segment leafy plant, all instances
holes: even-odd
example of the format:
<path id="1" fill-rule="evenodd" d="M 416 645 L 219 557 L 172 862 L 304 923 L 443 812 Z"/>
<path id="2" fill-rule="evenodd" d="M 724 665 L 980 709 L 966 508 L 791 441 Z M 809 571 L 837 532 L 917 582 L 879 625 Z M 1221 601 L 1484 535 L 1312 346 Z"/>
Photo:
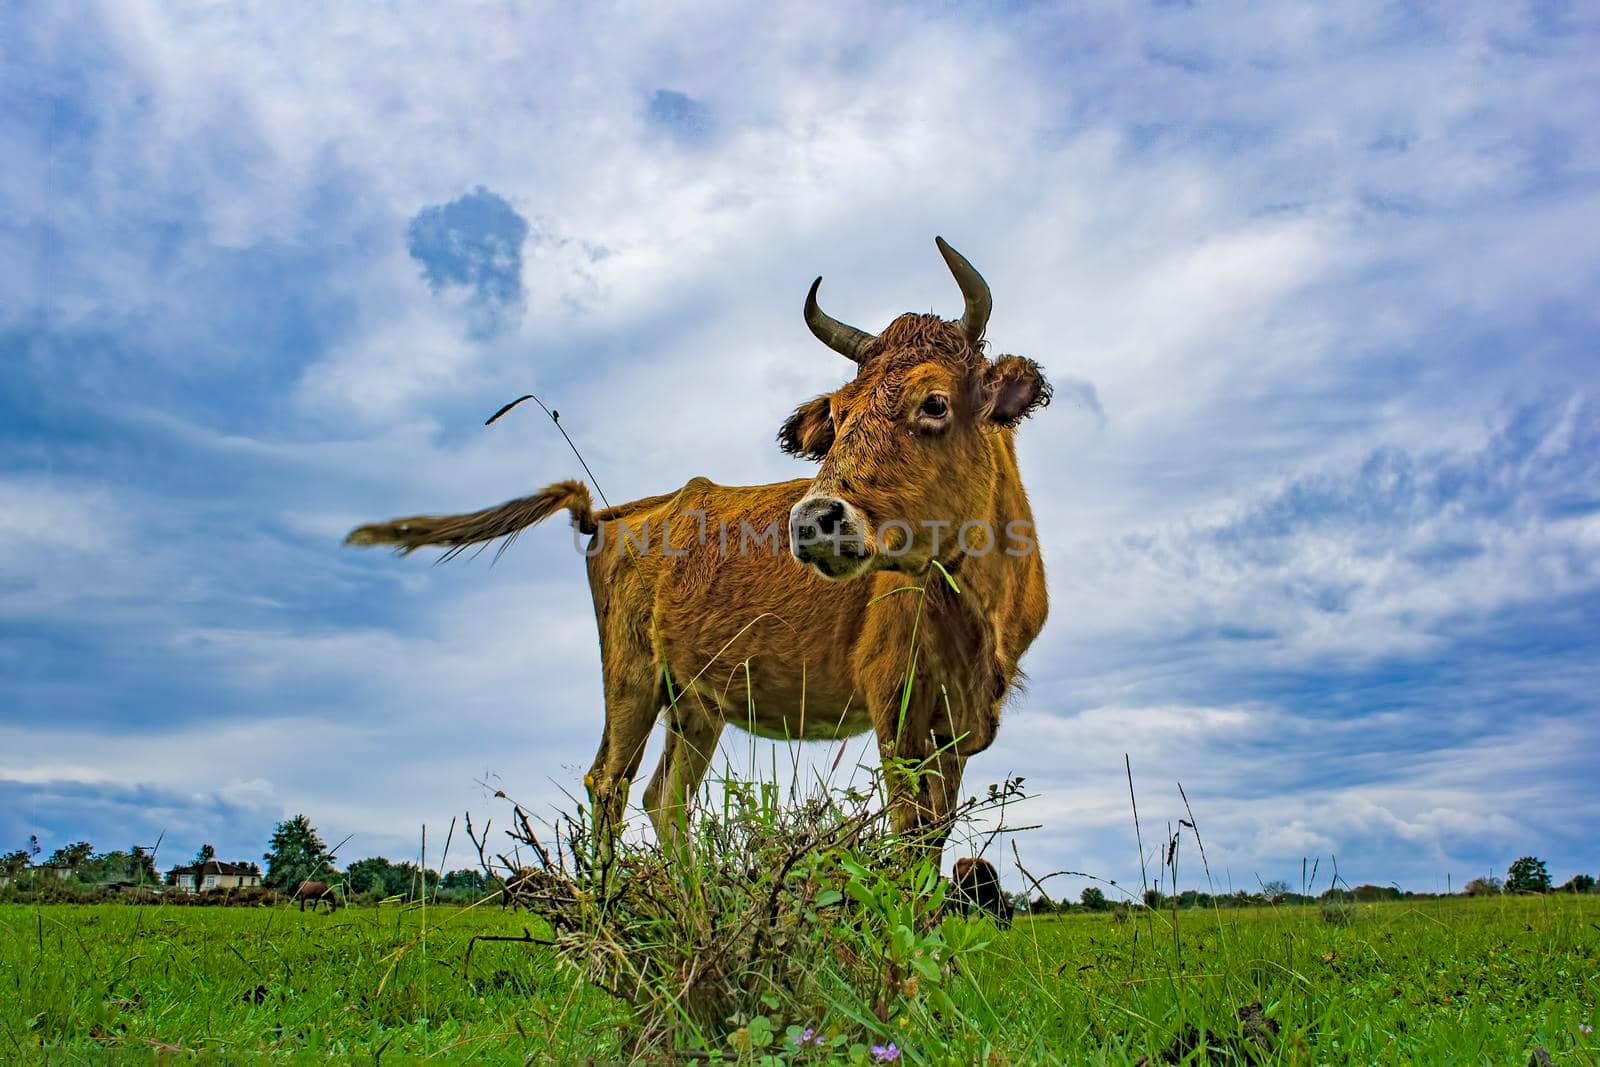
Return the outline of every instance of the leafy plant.
<path id="1" fill-rule="evenodd" d="M 595 847 L 591 812 L 581 806 L 541 837 L 526 810 L 514 805 L 512 838 L 536 863 L 525 867 L 509 856 L 488 857 L 488 834 L 467 825 L 488 870 L 511 871 L 504 891 L 511 902 L 539 913 L 555 932 L 548 944 L 591 982 L 633 1007 L 632 1046 L 641 1053 L 665 1044 L 751 1057 L 823 1047 L 867 1056 L 870 1045 L 934 1049 L 983 1040 L 956 991 L 996 930 L 988 919 L 958 916 L 946 908 L 947 883 L 938 871 L 938 849 L 891 833 L 887 789 L 879 771 L 867 787 L 818 787 L 806 798 L 788 798 L 772 783 L 725 777 L 716 803 L 708 790 L 686 837 L 669 851 L 624 836 L 603 852 Z M 949 823 L 966 821 L 1021 797 L 1020 783 L 1009 780 L 987 796 L 970 800 L 950 816 Z"/>

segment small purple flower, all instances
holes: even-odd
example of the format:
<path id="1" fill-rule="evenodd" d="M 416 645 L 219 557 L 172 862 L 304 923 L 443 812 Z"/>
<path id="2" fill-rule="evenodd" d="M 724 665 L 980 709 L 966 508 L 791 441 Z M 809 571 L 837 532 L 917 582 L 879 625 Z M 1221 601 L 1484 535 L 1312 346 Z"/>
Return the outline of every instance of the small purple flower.
<path id="1" fill-rule="evenodd" d="M 870 1051 L 875 1060 L 882 1062 L 892 1062 L 898 1060 L 902 1052 L 891 1040 L 886 1046 L 878 1045 L 871 1046 Z"/>
<path id="2" fill-rule="evenodd" d="M 824 1043 L 824 1038 L 816 1032 L 815 1028 L 808 1028 L 799 1034 L 794 1036 L 793 1042 L 797 1048 L 810 1047 L 822 1047 Z"/>
<path id="3" fill-rule="evenodd" d="M 1594 1028 L 1591 1024 L 1579 1024 L 1579 1032 L 1585 1036 L 1592 1035 Z"/>

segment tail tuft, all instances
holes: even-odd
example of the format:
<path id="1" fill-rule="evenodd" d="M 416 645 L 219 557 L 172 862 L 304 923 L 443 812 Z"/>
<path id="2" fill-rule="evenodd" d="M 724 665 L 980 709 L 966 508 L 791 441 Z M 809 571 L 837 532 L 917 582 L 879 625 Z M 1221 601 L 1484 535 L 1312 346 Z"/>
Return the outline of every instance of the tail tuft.
<path id="1" fill-rule="evenodd" d="M 470 546 L 506 538 L 499 551 L 504 551 L 522 530 L 541 521 L 562 508 L 569 511 L 575 524 L 584 532 L 593 533 L 596 528 L 590 493 L 582 481 L 570 480 L 551 485 L 533 495 L 468 514 L 444 516 L 417 516 L 361 526 L 352 531 L 345 540 L 345 544 L 365 546 L 385 544 L 394 546 L 402 556 L 427 545 L 448 548 L 443 558 L 448 559 Z"/>

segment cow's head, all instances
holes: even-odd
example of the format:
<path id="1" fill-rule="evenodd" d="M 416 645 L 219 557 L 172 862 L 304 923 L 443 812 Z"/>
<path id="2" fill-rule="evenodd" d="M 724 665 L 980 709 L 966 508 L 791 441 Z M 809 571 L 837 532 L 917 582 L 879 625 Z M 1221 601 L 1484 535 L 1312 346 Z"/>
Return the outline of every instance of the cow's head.
<path id="1" fill-rule="evenodd" d="M 939 238 L 936 243 L 964 293 L 965 310 L 959 322 L 947 322 L 933 315 L 903 314 L 875 336 L 830 318 L 817 306 L 818 277 L 804 306 L 806 322 L 818 339 L 858 364 L 856 378 L 836 391 L 801 404 L 780 430 L 779 443 L 788 453 L 822 461 L 821 469 L 790 515 L 790 548 L 795 558 L 829 579 L 847 579 L 878 569 L 920 571 L 934 557 L 947 564 L 962 550 L 997 550 L 1009 516 L 996 515 L 995 498 L 1013 427 L 1050 398 L 1050 388 L 1034 361 L 1016 356 L 985 358 L 983 336 L 992 303 L 987 284 L 966 259 Z"/>

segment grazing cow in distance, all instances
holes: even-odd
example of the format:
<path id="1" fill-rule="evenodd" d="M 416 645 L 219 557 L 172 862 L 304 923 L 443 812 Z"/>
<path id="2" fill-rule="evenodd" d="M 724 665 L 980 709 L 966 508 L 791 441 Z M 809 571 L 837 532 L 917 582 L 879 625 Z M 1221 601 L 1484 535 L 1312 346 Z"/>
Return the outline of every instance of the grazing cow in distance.
<path id="1" fill-rule="evenodd" d="M 527 497 L 469 514 L 406 518 L 359 527 L 346 538 L 351 545 L 444 546 L 447 558 L 472 545 L 508 538 L 564 508 L 582 535 L 601 646 L 605 702 L 604 734 L 586 783 L 601 832 L 619 820 L 653 725 L 664 711 L 666 747 L 643 798 L 661 841 L 680 825 L 727 722 L 776 739 L 838 739 L 873 730 L 889 772 L 894 827 L 939 845 L 968 758 L 990 746 L 1025 652 L 1045 623 L 1047 585 L 1013 443 L 1018 424 L 1051 398 L 1037 363 L 1015 355 L 985 356 L 990 289 L 966 258 L 936 239 L 966 301 L 959 321 L 907 312 L 874 335 L 830 318 L 817 305 L 818 277 L 805 301 L 805 319 L 813 334 L 853 364 L 854 379 L 799 406 L 778 432 L 783 451 L 822 464 L 813 478 L 749 487 L 721 486 L 698 476 L 676 491 L 596 511 L 583 482 L 559 482 Z"/>
<path id="2" fill-rule="evenodd" d="M 308 901 L 312 904 L 313 911 L 316 912 L 321 904 L 327 902 L 330 912 L 337 910 L 338 898 L 329 884 L 319 881 L 306 880 L 298 884 L 290 900 L 299 902 L 299 910 L 303 912 Z"/>
<path id="3" fill-rule="evenodd" d="M 997 871 L 987 859 L 970 857 L 956 860 L 952 876 L 954 888 L 951 898 L 955 907 L 963 912 L 980 911 L 990 914 L 1003 926 L 1010 923 L 1014 914 L 1014 907 L 1002 890 Z"/>

